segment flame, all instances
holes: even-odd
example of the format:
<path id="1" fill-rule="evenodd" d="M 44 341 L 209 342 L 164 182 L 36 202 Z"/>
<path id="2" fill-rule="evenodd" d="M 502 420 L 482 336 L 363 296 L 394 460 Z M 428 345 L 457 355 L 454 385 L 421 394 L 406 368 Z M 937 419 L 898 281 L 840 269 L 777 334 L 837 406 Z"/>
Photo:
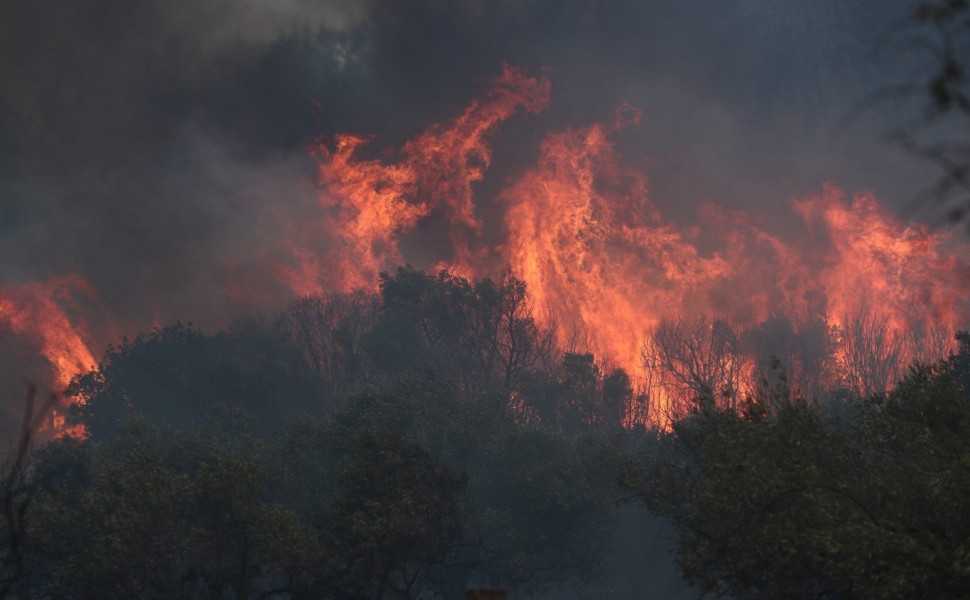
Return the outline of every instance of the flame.
<path id="1" fill-rule="evenodd" d="M 52 279 L 45 282 L 38 281 L 16 284 L 0 288 L 0 326 L 23 338 L 47 360 L 53 371 L 53 386 L 60 391 L 66 389 L 73 377 L 94 368 L 97 362 L 87 342 L 87 335 L 82 327 L 75 325 L 62 306 L 69 303 L 73 294 L 93 294 L 91 287 L 77 275 Z"/>
<path id="2" fill-rule="evenodd" d="M 371 137 L 344 133 L 311 148 L 318 162 L 317 218 L 286 219 L 287 212 L 275 213 L 287 232 L 264 260 L 270 275 L 297 295 L 376 288 L 380 273 L 410 259 L 402 240 L 422 222 L 445 227 L 434 247 L 447 247 L 429 261 L 467 278 L 498 277 L 507 269 L 526 284 L 538 322 L 555 331 L 563 349 L 591 352 L 633 374 L 661 411 L 670 409 L 688 393 L 692 378 L 727 386 L 741 394 L 752 393 L 766 357 L 753 341 L 780 338 L 820 339 L 833 333 L 839 347 L 825 381 L 808 382 L 809 374 L 822 371 L 806 348 L 771 347 L 785 358 L 789 374 L 808 389 L 848 385 L 866 393 L 884 390 L 898 373 L 886 365 L 935 360 L 949 351 L 953 331 L 967 326 L 970 273 L 967 248 L 946 232 L 904 223 L 893 217 L 870 192 L 851 195 L 828 183 L 817 194 L 791 201 L 795 228 L 709 204 L 701 207 L 699 224 L 685 227 L 665 217 L 651 194 L 647 174 L 626 160 L 613 138 L 640 123 L 640 111 L 623 104 L 612 122 L 584 124 L 545 135 L 534 164 L 523 167 L 494 199 L 500 212 L 482 210 L 477 188 L 492 163 L 491 138 L 499 126 L 520 112 L 541 113 L 550 102 L 550 82 L 507 65 L 457 117 L 429 127 L 380 160 L 366 155 Z M 86 330 L 71 309 L 71 296 L 95 294 L 78 276 L 0 287 L 0 324 L 38 351 L 52 365 L 52 385 L 60 389 L 96 363 Z M 867 371 L 859 349 L 878 345 L 887 363 Z M 258 297 L 244 285 L 227 280 L 224 292 L 239 298 Z M 676 354 L 690 351 L 707 364 L 690 365 Z M 501 240 L 486 239 L 497 230 Z"/>
<path id="3" fill-rule="evenodd" d="M 530 78 L 515 68 L 505 66 L 501 75 L 492 81 L 482 98 L 473 101 L 457 119 L 444 125 L 435 125 L 403 146 L 401 160 L 394 164 L 358 158 L 358 154 L 369 138 L 357 135 L 337 135 L 333 149 L 322 143 L 313 150 L 319 160 L 320 204 L 330 215 L 322 227 L 333 237 L 334 244 L 323 260 L 298 250 L 299 268 L 285 273 L 285 281 L 297 292 L 315 288 L 322 271 L 318 265 L 325 264 L 330 287 L 342 291 L 376 287 L 380 271 L 404 262 L 398 244 L 398 237 L 435 211 L 441 210 L 450 224 L 449 235 L 457 256 L 456 264 L 474 263 L 475 257 L 467 240 L 481 234 L 482 224 L 475 212 L 472 184 L 481 181 L 491 161 L 491 152 L 486 140 L 492 131 L 521 108 L 534 113 L 544 109 L 549 97 L 549 81 L 542 78 Z"/>
<path id="4" fill-rule="evenodd" d="M 402 146 L 400 162 L 389 164 L 356 157 L 368 138 L 352 135 L 337 136 L 334 150 L 319 145 L 321 205 L 331 212 L 323 231 L 338 242 L 326 255 L 304 255 L 301 281 L 319 274 L 319 264 L 336 273 L 330 286 L 343 290 L 374 287 L 380 270 L 406 261 L 398 244 L 401 236 L 438 211 L 444 214 L 452 254 L 438 263 L 467 278 L 499 275 L 482 257 L 494 255 L 527 285 L 538 321 L 556 329 L 562 347 L 593 352 L 647 381 L 658 404 L 673 402 L 675 382 L 644 362 L 656 349 L 658 326 L 691 338 L 695 344 L 718 342 L 731 350 L 718 367 L 737 381 L 731 387 L 744 393 L 752 391 L 761 359 L 744 337 L 769 336 L 769 326 L 786 327 L 791 335 L 809 337 L 820 327 L 842 335 L 838 369 L 825 384 L 831 387 L 853 378 L 864 389 L 849 350 L 865 325 L 899 347 L 899 362 L 944 356 L 953 330 L 966 325 L 970 274 L 966 247 L 955 243 L 949 234 L 899 222 L 869 192 L 850 196 L 828 183 L 817 195 L 792 201 L 792 210 L 806 227 L 799 233 L 777 232 L 772 224 L 709 204 L 701 209 L 703 227 L 682 227 L 666 219 L 651 200 L 646 174 L 626 162 L 612 140 L 619 131 L 639 125 L 640 111 L 621 105 L 612 123 L 595 123 L 546 135 L 535 164 L 521 172 L 500 195 L 504 240 L 488 248 L 483 240 L 473 184 L 482 180 L 492 157 L 487 138 L 497 126 L 521 108 L 537 114 L 549 102 L 549 83 L 506 66 L 501 76 L 455 120 L 431 127 Z M 802 377 L 819 366 L 792 349 L 789 367 Z M 706 252 L 697 243 L 703 229 Z"/>
<path id="5" fill-rule="evenodd" d="M 509 205 L 505 218 L 507 232 L 506 253 L 513 272 L 526 282 L 536 304 L 538 318 L 547 323 L 561 321 L 560 342 L 567 345 L 577 334 L 588 337 L 591 349 L 614 360 L 632 373 L 640 363 L 641 348 L 651 328 L 665 316 L 675 314 L 694 304 L 697 296 L 731 273 L 731 266 L 719 256 L 703 257 L 672 224 L 665 222 L 648 198 L 646 177 L 621 162 L 608 135 L 624 124 L 619 120 L 610 126 L 595 125 L 548 136 L 541 146 L 538 163 L 501 196 Z"/>
<path id="6" fill-rule="evenodd" d="M 863 306 L 870 307 L 888 319 L 895 329 L 904 330 L 911 324 L 925 318 L 935 323 L 954 321 L 965 302 L 970 281 L 970 269 L 961 255 L 967 249 L 958 246 L 947 231 L 932 232 L 924 225 L 905 225 L 888 215 L 871 193 L 859 193 L 850 200 L 842 190 L 828 183 L 817 196 L 793 202 L 793 209 L 810 225 L 820 225 L 828 248 L 824 263 L 818 271 L 819 279 L 828 299 L 828 318 L 831 325 L 843 325 L 846 317 Z"/>

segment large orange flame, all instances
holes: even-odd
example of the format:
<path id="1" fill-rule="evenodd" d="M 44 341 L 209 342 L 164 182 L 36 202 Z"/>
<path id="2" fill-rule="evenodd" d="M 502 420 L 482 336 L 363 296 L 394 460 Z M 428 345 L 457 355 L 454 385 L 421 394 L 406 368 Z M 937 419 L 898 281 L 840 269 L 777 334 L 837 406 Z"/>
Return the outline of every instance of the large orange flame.
<path id="1" fill-rule="evenodd" d="M 966 327 L 970 278 L 967 247 L 956 243 L 947 232 L 904 224 L 888 214 L 868 192 L 850 198 L 833 184 L 825 185 L 819 195 L 792 202 L 793 210 L 811 226 L 809 233 L 789 242 L 766 231 L 749 217 L 707 205 L 701 213 L 713 223 L 723 246 L 705 257 L 687 234 L 662 218 L 648 198 L 645 177 L 623 162 L 608 137 L 615 126 L 596 125 L 547 136 L 537 164 L 502 195 L 508 201 L 506 255 L 514 272 L 528 283 L 541 320 L 560 323 L 560 341 L 568 344 L 579 330 L 591 349 L 652 383 L 657 401 L 668 402 L 678 384 L 669 375 L 678 368 L 690 371 L 695 382 L 722 385 L 742 394 L 751 391 L 758 377 L 756 350 L 741 337 L 747 331 L 753 339 L 770 319 L 784 319 L 793 335 L 807 335 L 820 322 L 831 328 L 839 344 L 829 386 L 847 385 L 869 395 L 889 388 L 911 360 L 936 361 L 948 352 L 955 328 Z M 819 367 L 796 355 L 785 368 L 796 371 Z M 655 360 L 666 361 L 667 375 L 641 371 L 659 368 Z M 670 356 L 670 344 L 682 343 L 681 356 Z M 667 344 L 668 354 L 657 353 L 656 344 Z"/>
<path id="2" fill-rule="evenodd" d="M 522 108 L 530 112 L 543 111 L 549 96 L 549 80 L 528 77 L 518 70 L 505 65 L 502 75 L 493 81 L 483 97 L 472 102 L 458 118 L 445 125 L 435 125 L 403 146 L 401 162 L 392 164 L 358 158 L 357 154 L 368 138 L 356 135 L 338 135 L 333 150 L 322 143 L 314 149 L 320 163 L 320 204 L 329 212 L 325 229 L 333 238 L 334 246 L 323 262 L 314 256 L 300 255 L 298 263 L 311 267 L 288 273 L 287 280 L 298 291 L 312 289 L 322 277 L 332 288 L 347 291 L 355 288 L 376 286 L 379 272 L 403 261 L 398 245 L 398 236 L 412 228 L 419 220 L 440 209 L 451 225 L 449 233 L 459 264 L 472 263 L 472 251 L 466 238 L 481 232 L 481 223 L 475 212 L 472 185 L 481 180 L 491 161 L 491 153 L 486 139 L 496 126 Z M 325 270 L 317 268 L 322 262 L 327 266 Z"/>
<path id="3" fill-rule="evenodd" d="M 842 190 L 830 184 L 816 197 L 794 201 L 793 208 L 809 225 L 819 225 L 828 249 L 818 275 L 828 300 L 829 323 L 843 325 L 845 317 L 862 306 L 872 307 L 889 319 L 892 326 L 901 330 L 923 318 L 935 322 L 947 322 L 966 315 L 958 315 L 958 309 L 965 306 L 970 279 L 970 267 L 964 259 L 965 255 L 946 231 L 933 232 L 923 225 L 904 225 L 886 213 L 871 193 L 860 193 L 850 201 Z"/>
<path id="4" fill-rule="evenodd" d="M 521 170 L 497 197 L 502 219 L 486 228 L 476 191 L 493 159 L 489 140 L 499 126 L 520 111 L 540 113 L 550 99 L 550 82 L 507 66 L 458 117 L 426 129 L 384 160 L 365 156 L 367 136 L 344 134 L 311 150 L 319 162 L 318 219 L 289 219 L 282 250 L 274 249 L 272 275 L 297 295 L 377 287 L 380 272 L 407 261 L 402 238 L 427 218 L 443 225 L 448 251 L 431 259 L 465 277 L 499 277 L 506 268 L 526 283 L 538 321 L 555 330 L 564 349 L 590 351 L 635 375 L 658 408 L 668 407 L 700 384 L 746 393 L 754 390 L 771 352 L 805 391 L 848 385 L 862 393 L 878 393 L 894 383 L 900 364 L 938 359 L 949 350 L 954 330 L 967 327 L 970 272 L 967 247 L 945 232 L 899 222 L 869 192 L 851 196 L 829 183 L 818 194 L 791 202 L 796 218 L 783 229 L 756 217 L 709 204 L 700 209 L 700 225 L 683 227 L 664 216 L 649 192 L 647 176 L 624 159 L 613 140 L 618 132 L 638 126 L 640 112 L 621 105 L 614 122 L 586 124 L 546 135 L 535 163 Z M 0 325 L 33 346 L 52 365 L 52 386 L 60 389 L 96 363 L 86 333 L 70 307 L 72 294 L 94 296 L 88 285 L 78 277 L 0 287 Z M 485 232 L 500 231 L 503 239 L 494 241 Z M 822 366 L 822 356 L 830 356 L 835 364 Z M 810 347 L 831 342 L 837 349 Z M 827 380 L 810 382 L 813 372 Z M 243 298 L 246 291 L 227 287 Z"/>
<path id="5" fill-rule="evenodd" d="M 714 282 L 728 276 L 732 269 L 720 256 L 702 257 L 675 227 L 663 220 L 648 198 L 646 178 L 621 162 L 608 136 L 620 123 L 606 127 L 598 125 L 548 136 L 542 145 L 537 166 L 524 174 L 502 197 L 510 204 L 505 219 L 508 236 L 505 252 L 514 274 L 525 280 L 535 300 L 539 318 L 547 323 L 558 322 L 562 342 L 568 345 L 575 337 L 587 338 L 592 349 L 634 372 L 648 331 L 664 316 L 676 314 L 691 306 Z"/>
<path id="6" fill-rule="evenodd" d="M 94 368 L 97 362 L 87 342 L 88 337 L 82 326 L 76 325 L 63 306 L 70 303 L 73 294 L 92 295 L 92 291 L 87 282 L 75 275 L 41 282 L 37 281 L 12 285 L 0 289 L 0 327 L 5 328 L 31 345 L 49 362 L 53 374 L 51 384 L 58 392 L 66 389 L 73 377 Z"/>
<path id="7" fill-rule="evenodd" d="M 890 216 L 868 192 L 851 198 L 832 184 L 824 186 L 818 195 L 793 201 L 793 210 L 809 228 L 797 233 L 773 233 L 771 225 L 709 204 L 700 211 L 708 229 L 703 252 L 696 243 L 701 227 L 683 228 L 664 218 L 649 197 L 646 176 L 623 160 L 612 139 L 618 130 L 639 124 L 639 111 L 621 106 L 613 123 L 590 125 L 547 135 L 535 165 L 521 173 L 500 196 L 504 209 L 504 239 L 497 247 L 484 248 L 473 188 L 492 159 L 486 139 L 496 126 L 520 108 L 540 112 L 549 100 L 549 83 L 506 66 L 501 77 L 456 120 L 429 129 L 402 146 L 402 160 L 394 164 L 355 158 L 366 138 L 339 135 L 334 150 L 319 146 L 321 203 L 330 212 L 324 233 L 339 241 L 329 255 L 303 260 L 303 265 L 323 264 L 333 273 L 331 288 L 374 287 L 379 270 L 405 261 L 397 240 L 438 209 L 445 214 L 453 254 L 440 262 L 464 276 L 495 276 L 480 258 L 491 253 L 528 285 L 538 320 L 557 328 L 560 343 L 567 348 L 590 350 L 656 385 L 657 402 L 668 402 L 673 382 L 656 376 L 645 362 L 659 341 L 658 334 L 688 336 L 696 344 L 721 344 L 720 371 L 752 384 L 759 359 L 740 334 L 770 339 L 772 326 L 806 338 L 820 327 L 842 344 L 828 385 L 853 385 L 862 391 L 878 391 L 897 374 L 889 371 L 863 377 L 853 349 L 865 335 L 902 364 L 914 359 L 933 360 L 944 354 L 954 329 L 966 326 L 970 276 L 966 250 L 945 233 L 905 224 Z M 792 349 L 789 369 L 807 371 L 818 366 Z M 308 276 L 320 277 L 316 268 L 308 268 Z"/>
<path id="8" fill-rule="evenodd" d="M 97 367 L 97 361 L 91 349 L 91 336 L 83 321 L 77 301 L 81 299 L 97 302 L 98 298 L 93 288 L 77 274 L 40 281 L 27 282 L 0 287 L 0 330 L 6 330 L 21 340 L 25 345 L 45 358 L 51 369 L 45 382 L 57 395 L 62 396 L 74 377 Z M 43 431 L 56 437 L 67 436 L 82 438 L 87 436 L 87 431 L 83 424 L 68 425 L 61 407 L 55 407 Z M 69 398 L 73 403 L 78 398 Z"/>

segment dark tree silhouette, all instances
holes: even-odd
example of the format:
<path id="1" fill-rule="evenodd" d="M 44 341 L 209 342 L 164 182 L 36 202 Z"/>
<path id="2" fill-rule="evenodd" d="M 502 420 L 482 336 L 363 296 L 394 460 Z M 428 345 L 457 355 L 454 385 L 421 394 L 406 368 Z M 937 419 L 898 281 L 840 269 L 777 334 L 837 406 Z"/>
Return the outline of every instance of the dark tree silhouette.
<path id="1" fill-rule="evenodd" d="M 836 417 L 783 389 L 778 396 L 758 396 L 743 403 L 739 412 L 701 401 L 689 417 L 679 420 L 623 477 L 630 489 L 653 510 L 671 518 L 677 531 L 677 560 L 686 576 L 707 593 L 738 598 L 887 598 L 891 597 L 954 598 L 964 597 L 970 584 L 966 547 L 970 526 L 963 503 L 970 490 L 970 477 L 962 465 L 970 447 L 970 397 L 966 392 L 968 347 L 962 335 L 960 354 L 936 365 L 918 366 L 890 393 L 859 400 L 853 410 Z"/>
<path id="2" fill-rule="evenodd" d="M 878 94 L 879 98 L 914 100 L 921 106 L 920 114 L 902 123 L 890 136 L 911 154 L 935 164 L 942 171 L 938 181 L 910 203 L 910 211 L 937 215 L 939 221 L 966 222 L 970 209 L 970 102 L 970 82 L 966 73 L 970 62 L 970 4 L 965 0 L 928 0 L 916 4 L 900 32 L 904 36 L 899 44 L 914 51 L 904 54 L 906 61 L 914 61 L 913 69 L 916 74 L 908 81 Z"/>
<path id="3" fill-rule="evenodd" d="M 30 453 L 36 432 L 57 402 L 56 396 L 52 395 L 40 406 L 36 405 L 36 387 L 28 382 L 20 434 L 12 450 L 0 461 L 0 486 L 0 509 L 2 513 L 2 538 L 0 542 L 0 599 L 12 596 L 25 597 L 26 570 L 25 557 L 31 504 L 34 498 L 34 487 L 28 471 L 30 467 Z"/>

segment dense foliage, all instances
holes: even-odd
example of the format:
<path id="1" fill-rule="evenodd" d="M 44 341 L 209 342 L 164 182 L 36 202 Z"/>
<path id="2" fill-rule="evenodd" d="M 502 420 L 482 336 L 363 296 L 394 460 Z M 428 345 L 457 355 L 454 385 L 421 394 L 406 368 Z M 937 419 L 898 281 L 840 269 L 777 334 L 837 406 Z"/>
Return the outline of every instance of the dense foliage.
<path id="1" fill-rule="evenodd" d="M 519 425 L 496 399 L 466 397 L 433 378 L 405 378 L 379 391 L 355 396 L 328 419 L 296 418 L 273 436 L 265 436 L 250 414 L 238 408 L 214 406 L 199 423 L 181 430 L 140 417 L 125 418 L 114 436 L 84 441 L 66 438 L 46 444 L 33 455 L 31 514 L 23 537 L 27 567 L 18 586 L 33 595 L 64 598 L 199 597 L 384 598 L 461 597 L 471 577 L 506 585 L 541 585 L 597 573 L 606 541 L 603 523 L 615 494 L 608 447 L 595 439 L 566 438 L 533 426 Z"/>
<path id="2" fill-rule="evenodd" d="M 970 335 L 959 334 L 959 352 L 936 364 L 915 366 L 891 392 L 880 392 L 891 362 L 883 352 L 855 374 L 882 373 L 866 397 L 860 378 L 818 376 L 834 367 L 833 331 L 822 324 L 797 330 L 780 319 L 745 332 L 722 320 L 664 321 L 655 332 L 651 365 L 681 384 L 689 406 L 668 414 L 669 429 L 644 418 L 649 400 L 622 369 L 611 368 L 588 353 L 562 351 L 533 319 L 525 286 L 511 276 L 472 283 L 444 272 L 432 276 L 406 267 L 384 277 L 380 293 L 302 298 L 272 318 L 248 317 L 213 335 L 179 323 L 109 348 L 99 368 L 75 379 L 68 393 L 81 400 L 71 418 L 90 433 L 87 439 L 60 438 L 29 451 L 37 416 L 29 406 L 21 443 L 2 466 L 0 591 L 22 598 L 461 598 L 469 586 L 508 586 L 527 594 L 598 580 L 622 551 L 626 560 L 654 554 L 662 539 L 634 539 L 618 549 L 623 497 L 636 499 L 671 523 L 676 534 L 676 561 L 699 593 L 742 598 L 956 598 L 970 590 L 970 523 L 963 511 L 970 484 Z M 767 338 L 772 352 L 759 360 L 775 368 L 743 398 L 732 365 L 739 347 Z"/>
<path id="3" fill-rule="evenodd" d="M 612 510 L 621 493 L 614 476 L 615 443 L 631 392 L 630 379 L 619 369 L 602 373 L 592 355 L 559 353 L 532 319 L 523 284 L 511 277 L 474 283 L 443 273 L 432 276 L 407 268 L 384 277 L 380 297 L 358 294 L 302 298 L 273 318 L 249 317 L 212 336 L 183 323 L 162 328 L 109 349 L 98 369 L 75 379 L 68 393 L 81 400 L 71 418 L 89 432 L 88 439 L 59 438 L 37 449 L 19 473 L 17 498 L 30 497 L 29 510 L 8 530 L 10 587 L 23 596 L 70 598 L 459 598 L 475 583 L 537 590 L 569 581 L 592 580 L 602 571 Z"/>
<path id="4" fill-rule="evenodd" d="M 970 589 L 970 524 L 965 507 L 970 488 L 970 399 L 967 386 L 970 339 L 962 333 L 959 353 L 938 365 L 918 366 L 889 394 L 860 399 L 839 410 L 792 395 L 784 386 L 744 404 L 740 411 L 728 411 L 700 398 L 693 414 L 680 422 L 626 474 L 626 484 L 652 509 L 671 518 L 678 532 L 677 559 L 686 576 L 706 593 L 741 598 L 964 598 Z"/>

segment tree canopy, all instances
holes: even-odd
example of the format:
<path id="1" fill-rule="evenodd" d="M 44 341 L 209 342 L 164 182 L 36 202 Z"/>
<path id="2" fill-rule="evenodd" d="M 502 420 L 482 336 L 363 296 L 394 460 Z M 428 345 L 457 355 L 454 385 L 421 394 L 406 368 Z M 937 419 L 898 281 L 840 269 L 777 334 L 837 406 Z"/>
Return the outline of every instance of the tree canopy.
<path id="1" fill-rule="evenodd" d="M 740 410 L 730 410 L 710 402 L 698 402 L 692 414 L 678 422 L 642 460 L 627 471 L 625 483 L 650 508 L 671 518 L 677 530 L 677 560 L 687 577 L 700 588 L 715 595 L 742 598 L 961 598 L 970 588 L 970 525 L 961 506 L 970 490 L 967 462 L 970 451 L 970 400 L 965 387 L 970 346 L 962 334 L 959 353 L 938 365 L 916 365 L 889 395 L 872 395 L 835 414 L 828 407 L 794 396 L 783 386 L 745 403 Z"/>

